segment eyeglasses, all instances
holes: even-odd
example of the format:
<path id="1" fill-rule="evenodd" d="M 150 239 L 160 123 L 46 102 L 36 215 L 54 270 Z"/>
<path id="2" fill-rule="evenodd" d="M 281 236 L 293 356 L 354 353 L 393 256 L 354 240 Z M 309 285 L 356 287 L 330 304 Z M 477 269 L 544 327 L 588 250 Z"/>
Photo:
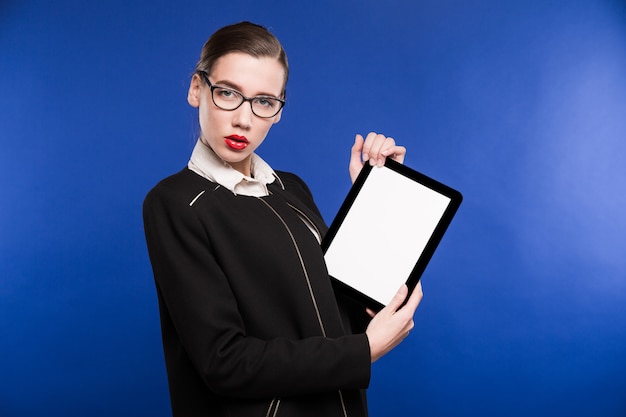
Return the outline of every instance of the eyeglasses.
<path id="1" fill-rule="evenodd" d="M 264 96 L 246 97 L 238 91 L 233 89 L 214 85 L 209 81 L 207 73 L 203 71 L 198 71 L 205 81 L 211 90 L 212 99 L 214 104 L 220 109 L 228 111 L 232 111 L 238 108 L 246 101 L 250 103 L 253 114 L 261 118 L 270 118 L 276 116 L 285 104 L 285 100 L 270 96 Z"/>

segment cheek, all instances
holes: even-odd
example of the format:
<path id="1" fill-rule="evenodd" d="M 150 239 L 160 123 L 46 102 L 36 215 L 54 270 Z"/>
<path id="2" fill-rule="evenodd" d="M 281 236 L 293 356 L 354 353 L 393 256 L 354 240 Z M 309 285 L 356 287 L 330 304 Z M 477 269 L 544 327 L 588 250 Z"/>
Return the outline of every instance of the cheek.
<path id="1" fill-rule="evenodd" d="M 199 118 L 200 126 L 202 130 L 205 134 L 219 127 L 220 123 L 224 123 L 223 118 L 223 114 L 220 119 L 220 114 L 207 106 L 204 102 L 199 111 Z"/>
<path id="2" fill-rule="evenodd" d="M 259 139 L 259 144 L 260 144 L 264 141 L 270 130 L 273 125 L 273 123 L 263 123 L 265 124 L 259 126 L 259 130 L 257 132 Z"/>

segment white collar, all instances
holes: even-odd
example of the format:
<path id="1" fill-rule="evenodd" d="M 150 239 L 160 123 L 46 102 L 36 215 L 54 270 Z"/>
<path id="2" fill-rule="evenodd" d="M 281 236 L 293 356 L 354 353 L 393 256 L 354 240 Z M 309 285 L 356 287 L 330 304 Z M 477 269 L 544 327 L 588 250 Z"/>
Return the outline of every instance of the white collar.
<path id="1" fill-rule="evenodd" d="M 206 145 L 199 139 L 195 146 L 188 164 L 189 169 L 213 182 L 218 183 L 232 192 L 236 195 L 244 195 L 261 197 L 269 194 L 267 187 L 268 184 L 273 183 L 276 178 L 284 190 L 283 184 L 273 170 L 261 157 L 254 153 L 252 154 L 251 163 L 251 172 L 252 176 L 246 176 L 221 159 L 210 147 Z"/>

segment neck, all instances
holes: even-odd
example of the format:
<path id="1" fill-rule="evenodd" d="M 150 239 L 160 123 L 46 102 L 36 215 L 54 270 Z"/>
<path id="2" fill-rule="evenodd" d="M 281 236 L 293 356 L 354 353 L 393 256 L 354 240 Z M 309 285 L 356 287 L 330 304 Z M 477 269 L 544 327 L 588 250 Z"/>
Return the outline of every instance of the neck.
<path id="1" fill-rule="evenodd" d="M 245 159 L 241 161 L 237 162 L 229 162 L 230 165 L 236 170 L 240 172 L 244 175 L 248 177 L 252 177 L 251 170 L 251 156 L 250 156 Z"/>

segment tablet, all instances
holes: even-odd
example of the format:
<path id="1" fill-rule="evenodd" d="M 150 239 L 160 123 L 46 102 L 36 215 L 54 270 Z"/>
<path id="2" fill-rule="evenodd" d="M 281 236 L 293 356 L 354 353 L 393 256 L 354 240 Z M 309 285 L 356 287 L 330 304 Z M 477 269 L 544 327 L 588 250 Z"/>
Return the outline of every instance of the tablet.
<path id="1" fill-rule="evenodd" d="M 406 283 L 410 292 L 414 289 L 460 205 L 462 200 L 461 193 L 410 168 L 388 158 L 383 167 L 375 167 L 365 164 L 338 212 L 322 242 L 322 248 L 329 273 L 336 291 L 342 292 L 363 305 L 377 311 L 389 303 L 402 284 Z"/>

